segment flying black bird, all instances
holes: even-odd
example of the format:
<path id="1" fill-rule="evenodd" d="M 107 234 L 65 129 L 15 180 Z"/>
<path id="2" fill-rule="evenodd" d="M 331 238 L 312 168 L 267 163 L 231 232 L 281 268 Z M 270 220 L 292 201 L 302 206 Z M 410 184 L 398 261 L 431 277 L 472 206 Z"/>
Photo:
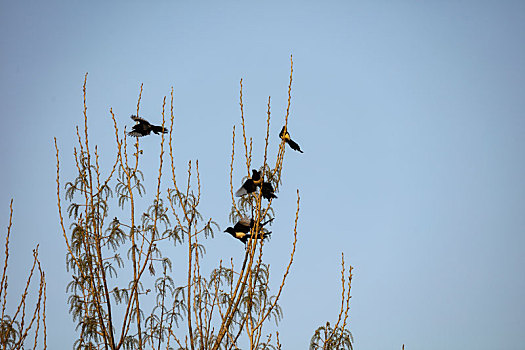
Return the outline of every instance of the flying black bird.
<path id="1" fill-rule="evenodd" d="M 274 193 L 274 189 L 271 183 L 267 182 L 264 182 L 261 187 L 262 197 L 268 200 L 269 200 L 272 198 L 277 198 L 277 197 Z"/>
<path id="2" fill-rule="evenodd" d="M 260 172 L 254 169 L 252 169 L 252 177 L 246 180 L 240 188 L 236 191 L 235 195 L 238 197 L 254 192 L 256 190 L 257 186 L 261 186 L 262 180 Z"/>
<path id="3" fill-rule="evenodd" d="M 138 137 L 142 137 L 148 135 L 152 132 L 156 134 L 163 133 L 167 133 L 166 128 L 150 124 L 149 122 L 142 118 L 131 114 L 131 118 L 137 123 L 133 127 L 131 132 L 128 133 L 129 136 Z"/>
<path id="4" fill-rule="evenodd" d="M 279 137 L 287 143 L 292 149 L 301 153 L 305 153 L 300 149 L 300 147 L 297 143 L 292 140 L 288 131 L 287 130 L 286 126 L 283 126 L 279 134 Z"/>
<path id="5" fill-rule="evenodd" d="M 267 232 L 265 233 L 261 232 L 255 233 L 250 233 L 250 231 L 254 225 L 254 220 L 244 217 L 236 223 L 233 227 L 228 227 L 224 232 L 231 234 L 235 238 L 239 240 L 246 245 L 248 238 L 263 239 L 266 237 L 271 235 L 271 232 Z M 273 218 L 261 224 L 260 223 L 259 228 L 261 228 L 265 225 L 273 220 Z"/>

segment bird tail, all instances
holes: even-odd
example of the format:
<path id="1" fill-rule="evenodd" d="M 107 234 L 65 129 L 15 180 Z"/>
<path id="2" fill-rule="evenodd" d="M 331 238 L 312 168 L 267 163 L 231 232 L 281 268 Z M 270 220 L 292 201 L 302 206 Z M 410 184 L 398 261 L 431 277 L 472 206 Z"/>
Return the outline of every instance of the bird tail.
<path id="1" fill-rule="evenodd" d="M 273 198 L 278 198 L 273 192 L 267 191 L 263 191 L 262 193 L 262 197 L 268 200 L 272 199 Z"/>
<path id="2" fill-rule="evenodd" d="M 301 153 L 305 153 L 300 149 L 300 146 L 295 142 L 291 139 L 290 139 L 287 141 L 290 146 L 292 149 Z"/>
<path id="3" fill-rule="evenodd" d="M 272 231 L 270 231 L 263 233 L 262 236 L 263 239 L 267 237 L 270 237 L 272 233 Z"/>
<path id="4" fill-rule="evenodd" d="M 161 126 L 152 126 L 152 130 L 155 134 L 164 133 L 164 134 L 167 133 L 167 129 Z"/>
<path id="5" fill-rule="evenodd" d="M 256 234 L 257 233 L 253 233 L 249 236 L 253 239 L 253 238 L 260 239 L 262 238 L 263 239 L 267 237 L 271 236 L 271 231 L 267 232 L 260 232 Z"/>
<path id="6" fill-rule="evenodd" d="M 267 224 L 273 221 L 275 219 L 273 218 L 270 219 L 259 225 L 262 227 Z"/>

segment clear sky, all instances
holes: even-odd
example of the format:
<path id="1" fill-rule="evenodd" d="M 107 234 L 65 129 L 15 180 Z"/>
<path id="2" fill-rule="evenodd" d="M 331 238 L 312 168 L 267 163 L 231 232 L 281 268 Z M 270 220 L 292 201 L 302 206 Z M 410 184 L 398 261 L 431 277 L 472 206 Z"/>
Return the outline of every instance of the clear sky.
<path id="1" fill-rule="evenodd" d="M 65 270 L 65 254 L 56 207 L 53 136 L 57 137 L 61 151 L 63 180 L 72 178 L 74 127 L 82 122 L 82 80 L 88 71 L 88 109 L 92 142 L 108 151 L 106 161 L 112 161 L 114 140 L 108 109 L 112 106 L 120 126 L 131 126 L 140 84 L 144 83 L 141 115 L 159 122 L 163 96 L 175 87 L 176 151 L 181 167 L 190 159 L 199 159 L 205 198 L 203 210 L 224 228 L 229 225 L 229 162 L 232 126 L 239 123 L 238 91 L 240 77 L 244 77 L 247 130 L 256 139 L 255 152 L 261 160 L 267 97 L 272 95 L 272 142 L 276 145 L 286 103 L 290 53 L 295 59 L 290 132 L 306 153 L 287 152 L 284 183 L 275 204 L 277 219 L 265 254 L 267 260 L 278 272 L 289 250 L 296 189 L 302 191 L 298 251 L 282 301 L 281 339 L 287 349 L 305 349 L 315 328 L 337 317 L 341 250 L 354 268 L 350 326 L 357 349 L 414 349 L 524 349 L 525 338 L 525 3 L 521 1 L 182 1 L 0 1 L 0 115 L 3 131 L 0 140 L 0 223 L 5 237 L 9 201 L 13 196 L 15 209 L 10 272 L 10 291 L 14 296 L 22 287 L 33 248 L 38 242 L 48 281 L 48 343 L 50 349 L 71 348 L 73 327 L 66 303 L 65 285 L 71 276 Z M 208 243 L 210 260 L 242 255 L 242 245 L 220 232 Z M 151 167 L 157 167 L 158 137 L 143 140 L 144 150 L 154 155 Z M 244 175 L 239 162 L 236 168 L 237 184 Z"/>

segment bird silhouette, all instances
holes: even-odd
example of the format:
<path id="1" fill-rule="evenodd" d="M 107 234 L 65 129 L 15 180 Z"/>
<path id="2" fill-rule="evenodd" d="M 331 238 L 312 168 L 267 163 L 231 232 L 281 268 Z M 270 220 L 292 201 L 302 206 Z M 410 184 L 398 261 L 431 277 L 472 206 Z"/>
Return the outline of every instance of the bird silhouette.
<path id="1" fill-rule="evenodd" d="M 271 183 L 267 182 L 264 182 L 261 187 L 262 197 L 268 200 L 269 200 L 272 198 L 277 198 L 277 197 L 274 193 L 274 189 Z"/>
<path id="2" fill-rule="evenodd" d="M 233 227 L 229 227 L 223 232 L 229 233 L 233 237 L 239 240 L 246 245 L 249 238 L 262 239 L 266 237 L 271 235 L 271 232 L 264 232 L 250 233 L 251 229 L 254 227 L 255 223 L 253 219 L 248 219 L 247 217 L 243 217 Z M 259 227 L 261 229 L 269 222 L 273 221 L 273 218 L 263 223 L 260 224 Z"/>
<path id="3" fill-rule="evenodd" d="M 137 137 L 141 137 L 149 135 L 152 131 L 156 134 L 163 133 L 167 133 L 166 128 L 150 124 L 149 122 L 142 118 L 131 114 L 131 119 L 137 123 L 133 127 L 131 132 L 128 133 L 129 136 Z"/>
<path id="4" fill-rule="evenodd" d="M 305 153 L 300 149 L 300 147 L 297 143 L 292 140 L 288 131 L 287 130 L 286 126 L 283 126 L 279 134 L 279 137 L 287 143 L 292 149 L 301 153 Z"/>
<path id="5" fill-rule="evenodd" d="M 259 171 L 252 169 L 252 174 L 251 178 L 247 179 L 240 188 L 236 191 L 235 195 L 238 197 L 254 192 L 256 190 L 257 186 L 261 185 L 262 181 L 261 175 Z"/>

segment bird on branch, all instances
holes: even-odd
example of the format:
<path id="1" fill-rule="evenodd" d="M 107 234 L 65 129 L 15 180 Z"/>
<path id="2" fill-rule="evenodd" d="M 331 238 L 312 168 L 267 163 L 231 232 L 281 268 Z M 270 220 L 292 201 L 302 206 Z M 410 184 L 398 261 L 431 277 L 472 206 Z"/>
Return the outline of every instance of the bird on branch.
<path id="1" fill-rule="evenodd" d="M 292 149 L 301 153 L 305 153 L 300 149 L 300 147 L 297 143 L 292 140 L 288 131 L 287 130 L 286 126 L 283 126 L 279 134 L 279 137 L 289 145 Z"/>
<path id="2" fill-rule="evenodd" d="M 239 240 L 246 245 L 249 238 L 259 239 L 263 239 L 271 235 L 271 232 L 255 232 L 249 233 L 255 225 L 255 221 L 246 217 L 242 217 L 233 227 L 228 227 L 224 232 L 231 234 L 235 238 Z M 272 218 L 263 223 L 259 224 L 259 229 L 261 229 L 267 224 L 274 220 Z"/>
<path id="3" fill-rule="evenodd" d="M 254 192 L 256 190 L 257 186 L 260 186 L 262 182 L 262 178 L 260 172 L 254 169 L 252 169 L 252 174 L 251 178 L 247 179 L 240 188 L 236 191 L 235 195 L 238 197 Z"/>
<path id="4" fill-rule="evenodd" d="M 277 197 L 274 193 L 275 190 L 270 182 L 263 182 L 262 187 L 261 186 L 262 197 L 268 200 L 272 199 L 273 198 L 277 198 Z"/>

